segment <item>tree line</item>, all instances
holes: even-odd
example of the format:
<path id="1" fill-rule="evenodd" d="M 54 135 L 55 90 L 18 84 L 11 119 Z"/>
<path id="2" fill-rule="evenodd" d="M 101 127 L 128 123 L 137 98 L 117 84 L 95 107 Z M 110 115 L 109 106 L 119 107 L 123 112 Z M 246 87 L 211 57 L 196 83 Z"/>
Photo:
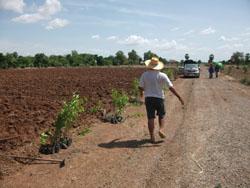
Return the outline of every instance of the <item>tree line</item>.
<path id="1" fill-rule="evenodd" d="M 250 53 L 243 54 L 245 53 L 242 52 L 234 52 L 229 61 L 229 63 L 234 64 L 238 65 L 236 66 L 243 65 L 248 65 L 249 67 L 250 63 Z"/>
<path id="2" fill-rule="evenodd" d="M 14 68 L 37 67 L 67 67 L 90 66 L 109 66 L 114 65 L 112 66 L 121 65 L 139 65 L 143 61 L 149 59 L 154 56 L 159 57 L 160 61 L 161 61 L 165 64 L 170 63 L 166 59 L 159 56 L 155 53 L 151 52 L 150 50 L 144 53 L 142 58 L 139 56 L 135 50 L 129 51 L 126 57 L 123 51 L 118 51 L 115 55 L 111 55 L 107 57 L 85 53 L 79 53 L 74 50 L 70 54 L 64 55 L 52 55 L 48 56 L 43 53 L 38 53 L 33 56 L 24 56 L 20 55 L 16 52 L 3 54 L 4 53 L 0 53 L 0 68 L 3 69 Z M 248 53 L 244 54 L 243 52 L 235 52 L 231 57 L 231 59 L 227 61 L 222 61 L 222 63 L 227 64 L 227 63 L 239 65 L 241 64 L 250 65 L 250 54 Z M 200 59 L 198 62 L 201 63 Z"/>
<path id="3" fill-rule="evenodd" d="M 107 57 L 85 53 L 79 53 L 74 50 L 70 54 L 64 55 L 52 55 L 48 56 L 43 53 L 38 53 L 33 56 L 24 56 L 20 55 L 16 52 L 3 54 L 4 53 L 0 53 L 0 68 L 3 69 L 14 68 L 37 67 L 67 67 L 90 66 L 108 66 L 115 65 L 113 66 L 120 65 L 139 65 L 143 61 L 149 59 L 154 56 L 160 57 L 158 58 L 165 63 L 167 63 L 166 59 L 165 59 L 150 51 L 145 52 L 142 59 L 135 50 L 129 51 L 126 57 L 123 51 L 118 51 L 115 55 L 111 55 Z"/>

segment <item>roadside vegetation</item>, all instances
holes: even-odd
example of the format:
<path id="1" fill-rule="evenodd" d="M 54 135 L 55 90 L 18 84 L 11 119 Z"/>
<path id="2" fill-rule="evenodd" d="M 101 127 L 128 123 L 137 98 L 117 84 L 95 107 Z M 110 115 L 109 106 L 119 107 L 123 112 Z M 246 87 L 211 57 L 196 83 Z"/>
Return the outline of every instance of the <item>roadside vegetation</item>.
<path id="1" fill-rule="evenodd" d="M 172 81 L 177 79 L 178 75 L 178 71 L 177 68 L 171 67 L 167 67 L 169 68 L 165 68 L 161 71 L 164 72 L 166 75 L 167 73 L 167 77 L 168 76 L 171 81 L 172 79 Z"/>
<path id="2" fill-rule="evenodd" d="M 241 83 L 245 85 L 250 86 L 250 64 L 248 65 L 244 65 L 245 64 L 241 65 L 231 65 L 225 66 L 224 74 L 225 72 L 225 74 L 230 76 L 237 80 Z"/>

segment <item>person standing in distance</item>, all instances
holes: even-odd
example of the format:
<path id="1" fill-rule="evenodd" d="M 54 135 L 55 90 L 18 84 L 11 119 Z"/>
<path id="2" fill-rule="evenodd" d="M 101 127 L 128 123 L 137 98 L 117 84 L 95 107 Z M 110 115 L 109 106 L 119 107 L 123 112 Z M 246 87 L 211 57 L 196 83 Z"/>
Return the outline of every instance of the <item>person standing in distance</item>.
<path id="1" fill-rule="evenodd" d="M 209 57 L 208 63 L 209 69 L 208 67 L 209 77 L 211 80 L 213 78 L 214 68 L 213 62 L 214 56 L 212 53 Z"/>
<path id="2" fill-rule="evenodd" d="M 155 128 L 154 124 L 155 114 L 159 115 L 158 116 L 159 128 L 159 135 L 161 138 L 165 138 L 166 136 L 164 132 L 164 126 L 165 114 L 166 114 L 164 101 L 165 97 L 163 88 L 168 87 L 171 92 L 178 98 L 182 105 L 184 105 L 184 101 L 183 100 L 174 88 L 172 83 L 168 77 L 165 73 L 160 72 L 160 70 L 164 68 L 164 64 L 156 57 L 152 57 L 151 59 L 144 62 L 147 68 L 147 71 L 142 74 L 140 80 L 139 85 L 140 95 L 142 99 L 144 93 L 145 100 L 145 104 L 147 113 L 148 123 L 148 127 L 150 135 L 151 141 L 153 143 L 155 143 L 154 128 Z"/>

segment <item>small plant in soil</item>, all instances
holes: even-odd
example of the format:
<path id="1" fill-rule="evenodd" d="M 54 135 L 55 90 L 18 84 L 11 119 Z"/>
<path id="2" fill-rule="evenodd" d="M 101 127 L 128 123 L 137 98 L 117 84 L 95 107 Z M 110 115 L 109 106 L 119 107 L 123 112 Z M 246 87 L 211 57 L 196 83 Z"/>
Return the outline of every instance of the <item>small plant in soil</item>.
<path id="1" fill-rule="evenodd" d="M 42 132 L 40 135 L 40 143 L 41 145 L 45 145 L 48 144 L 48 141 L 51 135 L 51 132 L 47 131 L 46 132 Z"/>
<path id="2" fill-rule="evenodd" d="M 46 133 L 42 133 L 40 137 L 41 146 L 40 148 L 40 152 L 45 154 L 49 154 L 53 153 L 58 152 L 60 148 L 66 149 L 70 144 L 71 144 L 72 140 L 68 135 L 69 130 L 79 115 L 80 113 L 84 112 L 84 104 L 86 103 L 86 99 L 82 98 L 81 99 L 79 95 L 74 94 L 71 100 L 67 102 L 64 102 L 64 104 L 62 108 L 59 113 L 55 122 L 55 131 L 50 135 Z M 50 142 L 51 143 L 47 144 L 48 140 L 49 137 L 50 138 Z"/>
<path id="3" fill-rule="evenodd" d="M 121 92 L 115 89 L 113 89 L 112 92 L 111 97 L 112 95 L 112 101 L 115 108 L 115 114 L 117 115 L 121 115 L 124 110 L 125 107 L 128 103 L 129 99 L 125 92 Z"/>
<path id="4" fill-rule="evenodd" d="M 105 109 L 103 115 L 103 120 L 106 122 L 111 122 L 112 124 L 116 124 L 123 121 L 125 119 L 122 116 L 122 114 L 126 105 L 128 104 L 129 98 L 125 92 L 122 92 L 115 89 L 113 89 L 112 92 L 111 96 L 112 98 L 112 102 L 114 106 L 115 110 L 114 114 L 107 114 Z"/>

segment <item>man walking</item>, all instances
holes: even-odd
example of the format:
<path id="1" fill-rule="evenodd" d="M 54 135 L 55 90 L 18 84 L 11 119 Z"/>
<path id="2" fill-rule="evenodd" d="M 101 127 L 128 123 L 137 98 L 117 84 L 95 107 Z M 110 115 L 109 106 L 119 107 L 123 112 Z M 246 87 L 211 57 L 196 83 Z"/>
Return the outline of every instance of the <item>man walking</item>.
<path id="1" fill-rule="evenodd" d="M 182 105 L 184 105 L 184 103 L 182 99 L 178 93 L 177 93 L 168 77 L 165 73 L 160 72 L 161 69 L 163 69 L 164 65 L 162 62 L 160 62 L 158 58 L 154 57 L 149 60 L 145 61 L 145 64 L 148 70 L 141 75 L 139 86 L 141 98 L 142 97 L 144 92 L 146 110 L 147 112 L 148 123 L 148 127 L 152 143 L 155 143 L 154 128 L 154 126 L 155 112 L 158 116 L 159 128 L 159 135 L 161 138 L 165 138 L 166 136 L 164 132 L 164 124 L 165 110 L 164 99 L 165 97 L 163 88 L 168 87 L 171 92 L 178 98 Z"/>

